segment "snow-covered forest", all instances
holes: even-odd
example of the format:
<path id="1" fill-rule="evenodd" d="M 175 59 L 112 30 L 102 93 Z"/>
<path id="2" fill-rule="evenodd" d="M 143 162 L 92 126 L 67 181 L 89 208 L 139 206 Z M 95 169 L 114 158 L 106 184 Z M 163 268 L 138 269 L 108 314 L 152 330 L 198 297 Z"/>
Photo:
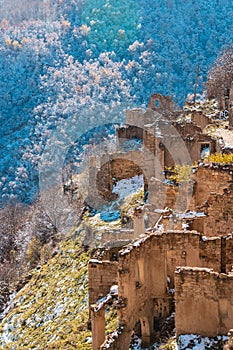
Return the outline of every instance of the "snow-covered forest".
<path id="1" fill-rule="evenodd" d="M 200 63 L 199 92 L 202 92 L 207 73 L 219 53 L 226 47 L 233 44 L 232 17 L 232 1 L 209 0 L 161 0 L 155 1 L 147 0 L 21 0 L 16 2 L 12 0 L 0 0 L 0 141 L 1 147 L 0 170 L 0 202 L 3 204 L 10 200 L 27 203 L 34 200 L 38 192 L 38 163 L 52 132 L 58 128 L 63 130 L 65 139 L 67 131 L 73 130 L 72 142 L 79 140 L 79 146 L 86 143 L 90 135 L 80 137 L 85 130 L 85 123 L 94 128 L 107 123 L 124 121 L 124 111 L 126 107 L 145 106 L 151 93 L 158 92 L 172 96 L 178 105 L 182 105 L 188 93 L 193 92 L 196 68 Z M 76 132 L 78 138 L 73 137 Z M 78 132 L 80 126 L 82 133 Z"/>

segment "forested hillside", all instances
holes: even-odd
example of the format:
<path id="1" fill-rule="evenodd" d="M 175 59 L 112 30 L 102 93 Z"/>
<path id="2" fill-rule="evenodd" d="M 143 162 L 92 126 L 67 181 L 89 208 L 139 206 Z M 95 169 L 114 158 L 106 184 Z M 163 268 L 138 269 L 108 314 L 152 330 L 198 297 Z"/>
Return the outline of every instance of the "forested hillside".
<path id="1" fill-rule="evenodd" d="M 149 0 L 95 0 L 20 0 L 17 4 L 12 0 L 0 0 L 0 142 L 1 148 L 0 171 L 0 202 L 5 203 L 11 199 L 30 203 L 38 194 L 38 173 L 37 166 L 51 132 L 68 120 L 68 124 L 64 126 L 64 134 L 75 124 L 81 125 L 84 118 L 94 118 L 93 126 L 99 126 L 107 121 L 112 122 L 110 115 L 115 113 L 117 117 L 114 121 L 123 121 L 125 107 L 146 105 L 151 92 L 159 92 L 173 96 L 177 104 L 182 105 L 188 93 L 192 93 L 197 67 L 200 63 L 199 86 L 200 93 L 208 70 L 218 54 L 223 48 L 233 43 L 232 18 L 232 2 L 228 0 L 224 1 L 164 0 L 153 1 Z M 84 136 L 80 144 L 87 142 L 89 138 Z"/>

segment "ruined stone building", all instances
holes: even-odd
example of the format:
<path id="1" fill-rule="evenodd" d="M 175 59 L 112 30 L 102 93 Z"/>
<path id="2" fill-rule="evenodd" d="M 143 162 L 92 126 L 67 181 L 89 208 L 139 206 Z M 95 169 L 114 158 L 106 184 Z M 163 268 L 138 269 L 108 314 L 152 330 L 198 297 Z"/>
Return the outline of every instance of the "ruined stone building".
<path id="1" fill-rule="evenodd" d="M 226 334 L 233 326 L 233 298 L 232 294 L 233 282 L 233 165 L 208 164 L 200 162 L 194 167 L 191 178 L 178 186 L 174 186 L 164 183 L 164 168 L 188 160 L 190 164 L 201 159 L 201 151 L 208 146 L 210 152 L 216 152 L 217 141 L 203 132 L 210 119 L 201 113 L 193 112 L 190 122 L 177 122 L 180 111 L 174 111 L 174 105 L 170 98 L 153 95 L 149 103 L 149 108 L 144 112 L 138 109 L 127 112 L 126 126 L 117 129 L 119 152 L 108 156 L 104 156 L 99 160 L 92 161 L 91 170 L 96 179 L 96 187 L 94 195 L 100 195 L 106 200 L 111 199 L 114 181 L 143 173 L 145 191 L 148 191 L 148 200 L 144 207 L 136 208 L 134 218 L 134 228 L 119 232 L 110 243 L 106 235 L 102 242 L 106 249 L 99 255 L 89 261 L 89 296 L 90 316 L 92 327 L 92 342 L 94 350 L 105 349 L 129 350 L 132 334 L 139 326 L 143 347 L 149 347 L 160 334 L 162 321 L 175 310 L 176 335 L 193 333 L 205 336 L 214 336 Z M 105 308 L 110 304 L 116 308 L 118 316 L 118 328 L 109 336 L 105 336 Z M 130 139 L 141 139 L 141 149 L 122 153 L 121 146 Z"/>

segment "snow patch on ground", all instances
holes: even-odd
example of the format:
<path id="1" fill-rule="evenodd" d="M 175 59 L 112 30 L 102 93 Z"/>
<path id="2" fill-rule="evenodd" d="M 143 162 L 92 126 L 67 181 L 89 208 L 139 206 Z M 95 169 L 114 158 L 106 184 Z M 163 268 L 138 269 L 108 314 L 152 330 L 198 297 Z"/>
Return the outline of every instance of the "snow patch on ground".
<path id="1" fill-rule="evenodd" d="M 222 138 L 222 141 L 225 147 L 228 148 L 233 148 L 233 134 L 231 130 L 226 129 L 222 128 L 218 128 L 213 134 L 213 136 L 218 136 L 216 137 Z"/>
<path id="2" fill-rule="evenodd" d="M 230 338 L 226 336 L 218 336 L 214 338 L 204 337 L 199 336 L 201 335 L 189 334 L 185 334 L 187 335 L 183 335 L 179 336 L 178 341 L 174 340 L 171 339 L 167 344 L 169 344 L 169 349 L 176 350 L 184 350 L 188 349 L 197 350 L 204 350 L 208 349 L 215 350 L 219 350 L 223 348 L 223 344 Z M 132 347 L 133 350 L 149 350 L 149 349 L 141 347 L 141 339 L 137 337 L 135 337 L 135 341 L 133 346 Z M 149 348 L 152 350 L 160 350 L 164 349 L 166 345 L 164 344 L 163 344 L 156 343 Z"/>
<path id="3" fill-rule="evenodd" d="M 184 350 L 188 348 L 192 348 L 194 350 L 216 349 L 220 349 L 220 343 L 228 340 L 228 336 L 219 336 L 214 338 L 202 337 L 198 335 L 191 334 L 189 335 L 181 335 L 178 339 L 178 345 L 177 349 L 180 350 Z"/>
<path id="4" fill-rule="evenodd" d="M 143 175 L 136 175 L 135 177 L 119 180 L 121 181 L 117 181 L 113 188 L 112 192 L 118 195 L 117 199 L 111 203 L 108 207 L 104 206 L 100 214 L 100 219 L 107 222 L 115 221 L 119 219 L 120 217 L 120 206 L 123 199 L 129 195 L 131 195 L 138 192 L 144 185 Z"/>
<path id="5" fill-rule="evenodd" d="M 133 193 L 136 193 L 138 190 L 144 186 L 143 175 L 137 175 L 131 178 L 123 179 L 119 181 L 117 181 L 112 191 L 114 193 L 118 194 L 118 201 L 123 199 L 127 196 Z"/>

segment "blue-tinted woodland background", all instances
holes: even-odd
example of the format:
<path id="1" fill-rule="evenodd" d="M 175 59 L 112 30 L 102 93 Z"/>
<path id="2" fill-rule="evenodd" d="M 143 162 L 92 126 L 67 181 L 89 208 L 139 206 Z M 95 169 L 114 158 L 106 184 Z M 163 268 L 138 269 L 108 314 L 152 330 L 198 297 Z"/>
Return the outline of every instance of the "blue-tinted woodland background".
<path id="1" fill-rule="evenodd" d="M 124 115 L 124 108 L 145 106 L 152 92 L 158 92 L 172 96 L 177 104 L 182 106 L 188 93 L 193 93 L 197 65 L 200 64 L 199 85 L 199 92 L 202 92 L 207 73 L 219 53 L 233 42 L 233 14 L 231 0 L 157 0 L 17 0 L 0 0 L 0 147 L 1 151 L 0 164 L 0 200 L 2 204 L 10 199 L 30 202 L 36 196 L 38 175 L 37 165 L 52 130 L 76 113 L 99 108 L 106 114 L 118 105 L 119 114 Z M 79 147 L 87 142 L 90 135 L 81 139 Z"/>

